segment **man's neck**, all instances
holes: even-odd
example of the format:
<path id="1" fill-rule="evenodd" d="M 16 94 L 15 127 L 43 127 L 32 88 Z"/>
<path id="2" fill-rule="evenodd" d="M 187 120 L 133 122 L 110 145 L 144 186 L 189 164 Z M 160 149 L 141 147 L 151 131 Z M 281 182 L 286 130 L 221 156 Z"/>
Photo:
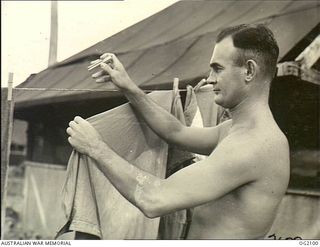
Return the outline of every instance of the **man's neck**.
<path id="1" fill-rule="evenodd" d="M 234 107 L 230 109 L 231 116 L 233 124 L 232 125 L 233 129 L 244 128 L 248 128 L 252 127 L 252 124 L 256 124 L 258 121 L 266 118 L 272 116 L 268 103 L 268 97 L 266 96 L 261 96 L 258 98 L 247 98 Z"/>

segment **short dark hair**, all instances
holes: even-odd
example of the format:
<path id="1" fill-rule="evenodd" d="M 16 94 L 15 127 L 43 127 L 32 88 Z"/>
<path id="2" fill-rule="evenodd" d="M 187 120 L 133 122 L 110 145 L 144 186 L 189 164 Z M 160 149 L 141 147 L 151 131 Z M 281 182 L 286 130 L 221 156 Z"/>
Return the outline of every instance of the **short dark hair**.
<path id="1" fill-rule="evenodd" d="M 236 65 L 243 66 L 248 59 L 254 59 L 262 68 L 266 76 L 269 75 L 272 79 L 275 74 L 276 70 L 277 61 L 279 53 L 279 48 L 277 43 L 272 32 L 269 28 L 262 24 L 242 24 L 236 26 L 224 28 L 217 36 L 216 43 L 218 43 L 224 39 L 228 37 L 232 38 L 234 47 L 241 49 L 238 59 L 235 60 Z"/>

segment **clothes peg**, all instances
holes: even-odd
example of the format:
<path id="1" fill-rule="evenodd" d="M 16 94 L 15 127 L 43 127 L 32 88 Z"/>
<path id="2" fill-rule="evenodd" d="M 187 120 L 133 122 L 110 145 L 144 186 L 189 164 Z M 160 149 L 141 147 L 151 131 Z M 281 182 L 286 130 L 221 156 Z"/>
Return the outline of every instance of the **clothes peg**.
<path id="1" fill-rule="evenodd" d="M 200 88 L 207 84 L 207 83 L 206 79 L 203 79 L 199 82 L 198 83 L 194 88 L 195 93 L 196 92 L 200 90 Z"/>
<path id="2" fill-rule="evenodd" d="M 173 83 L 173 92 L 175 96 L 179 91 L 179 78 L 174 78 Z"/>
<path id="3" fill-rule="evenodd" d="M 13 80 L 13 73 L 11 72 L 9 72 L 8 85 L 8 89 L 7 100 L 10 101 L 12 100 L 12 96 Z"/>

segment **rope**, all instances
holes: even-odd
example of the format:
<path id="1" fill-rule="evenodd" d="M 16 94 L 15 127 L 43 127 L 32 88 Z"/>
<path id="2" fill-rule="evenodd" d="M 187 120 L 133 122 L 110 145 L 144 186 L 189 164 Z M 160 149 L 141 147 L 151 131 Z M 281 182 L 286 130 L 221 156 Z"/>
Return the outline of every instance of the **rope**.
<path id="1" fill-rule="evenodd" d="M 64 91 L 68 92 L 72 91 L 79 92 L 121 92 L 120 90 L 116 89 L 74 89 L 56 88 L 14 88 L 14 90 L 23 91 Z M 171 91 L 168 89 L 158 89 L 156 90 L 141 90 L 145 92 L 162 91 Z M 179 89 L 180 93 L 182 91 L 188 91 L 185 89 Z"/>

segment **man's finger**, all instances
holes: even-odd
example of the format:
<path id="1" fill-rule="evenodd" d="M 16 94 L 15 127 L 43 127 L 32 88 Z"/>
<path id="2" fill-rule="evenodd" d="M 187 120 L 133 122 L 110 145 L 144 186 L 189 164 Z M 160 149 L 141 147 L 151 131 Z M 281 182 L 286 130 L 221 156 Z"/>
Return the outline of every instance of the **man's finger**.
<path id="1" fill-rule="evenodd" d="M 77 127 L 77 123 L 73 121 L 70 121 L 69 124 L 70 127 L 76 129 Z"/>
<path id="2" fill-rule="evenodd" d="M 111 57 L 112 63 L 113 64 L 115 68 L 119 68 L 117 67 L 122 66 L 122 64 L 115 54 L 111 53 L 105 53 L 99 58 L 102 59 L 103 59 L 109 56 Z"/>
<path id="3" fill-rule="evenodd" d="M 84 119 L 79 116 L 76 116 L 74 119 L 75 122 L 79 124 L 82 123 L 86 122 Z"/>
<path id="4" fill-rule="evenodd" d="M 68 127 L 66 131 L 70 136 L 73 136 L 75 134 L 73 129 L 70 127 Z"/>
<path id="5" fill-rule="evenodd" d="M 93 78 L 96 78 L 101 76 L 105 74 L 106 72 L 103 70 L 101 70 L 97 72 L 92 75 Z"/>
<path id="6" fill-rule="evenodd" d="M 101 63 L 100 67 L 110 75 L 112 74 L 113 70 L 109 65 L 105 63 Z"/>
<path id="7" fill-rule="evenodd" d="M 115 54 L 111 54 L 112 59 L 114 67 L 116 68 L 120 68 L 118 67 L 122 66 L 120 67 L 124 66 L 122 64 Z"/>
<path id="8" fill-rule="evenodd" d="M 101 59 L 103 59 L 109 55 L 111 53 L 105 53 L 101 55 L 100 58 Z"/>
<path id="9" fill-rule="evenodd" d="M 80 132 L 81 130 L 80 126 L 79 125 L 79 124 L 74 121 L 71 121 L 69 124 L 70 128 L 72 129 L 73 133 Z"/>
<path id="10" fill-rule="evenodd" d="M 107 75 L 102 77 L 101 77 L 97 79 L 96 80 L 97 83 L 102 83 L 106 82 L 111 81 L 111 76 Z"/>
<path id="11" fill-rule="evenodd" d="M 101 55 L 100 58 L 101 59 L 103 59 L 109 56 L 112 57 L 115 55 L 112 53 L 105 53 Z"/>
<path id="12" fill-rule="evenodd" d="M 87 127 L 92 126 L 88 121 L 84 119 L 79 116 L 76 116 L 74 120 L 77 124 L 77 129 L 75 130 L 79 130 L 81 132 L 84 130 L 80 128 L 83 127 Z"/>
<path id="13" fill-rule="evenodd" d="M 72 137 L 68 137 L 68 141 L 73 147 L 74 145 Z"/>

